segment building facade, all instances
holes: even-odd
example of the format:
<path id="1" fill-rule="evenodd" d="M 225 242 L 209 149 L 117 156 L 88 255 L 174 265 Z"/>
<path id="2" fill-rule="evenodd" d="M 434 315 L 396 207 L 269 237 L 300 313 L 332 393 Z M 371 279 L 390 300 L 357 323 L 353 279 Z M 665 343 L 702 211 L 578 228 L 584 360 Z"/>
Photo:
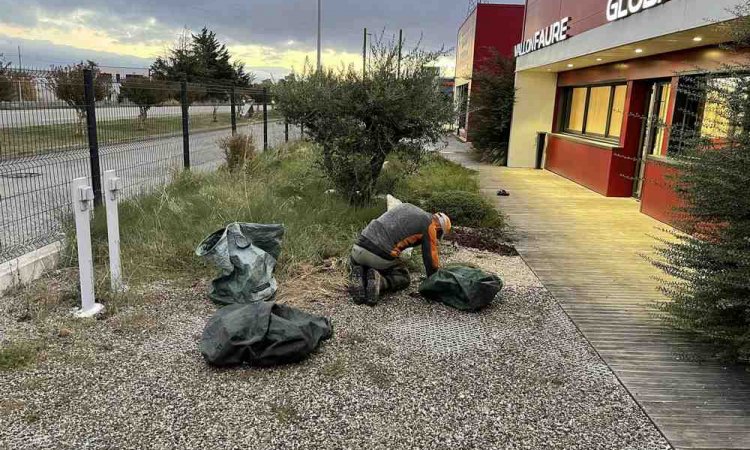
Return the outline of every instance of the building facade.
<path id="1" fill-rule="evenodd" d="M 672 157 L 680 149 L 680 133 L 690 129 L 712 138 L 720 138 L 722 131 L 718 114 L 710 96 L 687 95 L 697 78 L 721 80 L 721 72 L 727 65 L 748 60 L 745 54 L 729 51 L 720 46 L 729 40 L 729 26 L 735 18 L 733 12 L 740 0 L 527 0 L 523 36 L 515 49 L 517 65 L 516 81 L 517 95 L 512 126 L 508 164 L 513 167 L 535 167 L 539 150 L 544 149 L 544 168 L 574 181 L 605 196 L 638 198 L 641 203 L 641 211 L 665 223 L 674 223 L 674 211 L 679 201 L 670 185 L 670 175 L 679 170 Z M 540 146 L 540 132 L 546 139 L 544 147 Z"/>
<path id="2" fill-rule="evenodd" d="M 472 78 L 473 74 L 481 69 L 484 62 L 495 51 L 508 57 L 513 57 L 514 47 L 521 37 L 524 23 L 524 5 L 499 3 L 488 4 L 479 2 L 471 11 L 459 30 L 456 54 L 456 68 L 454 97 L 460 113 L 458 128 L 458 137 L 464 140 L 471 140 L 471 123 L 470 98 L 473 85 Z"/>

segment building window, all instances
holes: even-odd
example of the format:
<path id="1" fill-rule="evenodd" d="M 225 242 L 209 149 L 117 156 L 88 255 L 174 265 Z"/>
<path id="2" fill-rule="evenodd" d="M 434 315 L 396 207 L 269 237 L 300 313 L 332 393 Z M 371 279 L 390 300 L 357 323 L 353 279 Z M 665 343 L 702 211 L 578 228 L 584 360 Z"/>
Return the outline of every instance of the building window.
<path id="1" fill-rule="evenodd" d="M 618 85 L 592 86 L 569 88 L 565 93 L 563 131 L 571 133 L 580 134 L 601 139 L 618 140 L 620 136 L 624 114 L 627 86 L 623 84 Z"/>

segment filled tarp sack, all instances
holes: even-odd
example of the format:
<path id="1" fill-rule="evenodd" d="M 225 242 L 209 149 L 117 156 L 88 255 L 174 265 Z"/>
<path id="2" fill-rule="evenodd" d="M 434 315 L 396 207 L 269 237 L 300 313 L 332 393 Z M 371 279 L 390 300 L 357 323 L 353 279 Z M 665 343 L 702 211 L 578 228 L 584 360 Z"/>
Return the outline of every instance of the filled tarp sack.
<path id="1" fill-rule="evenodd" d="M 238 304 L 227 306 L 219 310 L 209 322 L 204 330 L 200 346 L 202 355 L 209 364 L 217 366 L 231 366 L 245 363 L 255 366 L 267 366 L 297 362 L 302 360 L 315 350 L 321 342 L 332 336 L 332 326 L 327 318 L 312 315 L 290 307 L 269 302 L 261 302 L 244 305 Z"/>
<path id="2" fill-rule="evenodd" d="M 493 274 L 489 274 L 479 269 L 463 266 L 453 266 L 440 269 L 420 285 L 419 291 L 425 297 L 431 300 L 440 302 L 463 311 L 477 311 L 489 305 L 501 290 L 503 286 L 503 279 Z"/>
<path id="3" fill-rule="evenodd" d="M 239 303 L 243 304 L 274 299 L 278 284 L 273 274 L 281 249 L 281 244 L 285 229 L 282 225 L 272 225 L 241 223 L 233 223 L 207 237 L 196 249 L 197 254 L 221 269 L 221 275 L 212 281 L 209 296 L 214 303 L 224 305 Z"/>

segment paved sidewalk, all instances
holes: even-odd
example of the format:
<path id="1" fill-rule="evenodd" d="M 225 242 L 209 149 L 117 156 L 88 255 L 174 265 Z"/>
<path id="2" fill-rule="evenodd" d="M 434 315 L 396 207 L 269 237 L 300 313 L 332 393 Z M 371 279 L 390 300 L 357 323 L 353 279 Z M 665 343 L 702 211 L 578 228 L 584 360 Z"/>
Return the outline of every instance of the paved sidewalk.
<path id="1" fill-rule="evenodd" d="M 652 303 L 664 299 L 657 289 L 655 277 L 662 274 L 642 257 L 653 251 L 654 236 L 664 235 L 664 225 L 640 213 L 638 203 L 633 199 L 606 198 L 548 171 L 525 169 L 511 169 L 479 164 L 469 158 L 467 145 L 451 139 L 443 155 L 479 171 L 481 185 L 506 215 L 516 234 L 518 251 L 560 303 L 563 308 L 674 447 L 680 449 L 750 449 L 750 373 L 741 368 L 726 367 L 703 356 L 703 348 L 693 342 L 666 329 L 653 314 Z M 511 197 L 495 197 L 497 189 L 507 189 Z"/>

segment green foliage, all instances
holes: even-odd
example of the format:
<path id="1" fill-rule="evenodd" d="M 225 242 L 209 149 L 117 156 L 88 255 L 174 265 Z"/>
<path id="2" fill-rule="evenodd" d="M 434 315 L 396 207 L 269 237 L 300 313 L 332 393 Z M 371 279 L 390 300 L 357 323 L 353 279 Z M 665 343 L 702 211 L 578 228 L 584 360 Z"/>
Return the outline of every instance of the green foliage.
<path id="1" fill-rule="evenodd" d="M 233 136 L 226 137 L 219 140 L 219 146 L 224 152 L 227 167 L 230 171 L 239 170 L 244 170 L 248 165 L 256 156 L 256 150 L 252 135 L 244 134 L 240 133 Z"/>
<path id="2" fill-rule="evenodd" d="M 449 216 L 453 224 L 457 226 L 489 228 L 502 227 L 503 223 L 502 219 L 499 213 L 487 199 L 480 194 L 466 191 L 448 191 L 444 192 L 437 192 L 428 197 L 422 207 L 429 212 L 443 212 Z"/>
<path id="3" fill-rule="evenodd" d="M 506 164 L 507 158 L 513 109 L 515 101 L 515 61 L 495 52 L 483 62 L 481 68 L 473 77 L 471 99 L 471 133 L 473 145 L 479 152 L 483 160 L 498 164 Z"/>
<path id="4" fill-rule="evenodd" d="M 748 99 L 750 80 L 746 75 L 750 66 L 725 67 L 727 78 L 717 78 L 697 81 L 686 94 L 701 99 L 710 99 L 719 106 L 712 109 L 716 116 L 704 115 L 703 130 L 711 130 L 718 135 L 708 137 L 699 130 L 681 130 L 672 136 L 682 136 L 680 153 L 673 155 L 680 163 L 679 173 L 672 181 L 683 205 L 677 213 L 684 234 L 675 232 L 672 240 L 662 242 L 656 264 L 670 277 L 663 282 L 663 290 L 673 300 L 661 305 L 670 324 L 720 345 L 725 356 L 746 361 L 750 360 L 750 235 L 750 134 L 750 105 Z"/>
<path id="5" fill-rule="evenodd" d="M 244 65 L 238 62 L 231 62 L 231 56 L 226 46 L 218 40 L 215 33 L 204 27 L 198 35 L 190 33 L 186 30 L 171 49 L 163 56 L 159 56 L 151 66 L 151 71 L 155 79 L 174 81 L 186 81 L 193 84 L 189 89 L 189 103 L 202 100 L 206 100 L 215 103 L 228 100 L 230 93 L 228 86 L 248 87 L 254 78 L 253 74 L 245 72 Z M 210 83 L 210 86 L 196 86 L 195 83 Z"/>
<path id="6" fill-rule="evenodd" d="M 338 72 L 327 70 L 314 72 L 308 67 L 301 76 L 291 76 L 275 87 L 274 95 L 278 102 L 278 110 L 292 122 L 304 124 L 307 134 L 322 147 L 321 165 L 326 175 L 337 189 L 353 204 L 366 204 L 374 193 L 384 162 L 390 155 L 399 154 L 408 160 L 419 161 L 424 155 L 426 146 L 436 143 L 444 133 L 443 126 L 453 120 L 452 102 L 439 91 L 434 69 L 430 67 L 444 52 L 426 52 L 416 48 L 403 57 L 400 74 L 398 70 L 398 45 L 380 39 L 371 47 L 372 65 L 364 77 L 352 67 Z"/>
<path id="7" fill-rule="evenodd" d="M 139 107 L 139 117 L 142 128 L 147 118 L 148 110 L 152 107 L 160 104 L 173 97 L 177 87 L 161 80 L 156 80 L 143 77 L 128 77 L 120 84 L 120 95 L 135 104 Z"/>
<path id="8" fill-rule="evenodd" d="M 83 134 L 83 125 L 86 115 L 86 105 L 84 91 L 84 70 L 89 69 L 93 71 L 95 101 L 99 101 L 104 99 L 110 95 L 112 86 L 111 80 L 108 76 L 101 73 L 98 66 L 95 62 L 89 60 L 85 63 L 82 62 L 77 64 L 65 67 L 55 67 L 46 75 L 46 81 L 48 85 L 52 90 L 57 98 L 76 110 L 79 121 L 78 120 L 77 134 Z"/>

